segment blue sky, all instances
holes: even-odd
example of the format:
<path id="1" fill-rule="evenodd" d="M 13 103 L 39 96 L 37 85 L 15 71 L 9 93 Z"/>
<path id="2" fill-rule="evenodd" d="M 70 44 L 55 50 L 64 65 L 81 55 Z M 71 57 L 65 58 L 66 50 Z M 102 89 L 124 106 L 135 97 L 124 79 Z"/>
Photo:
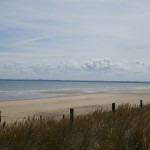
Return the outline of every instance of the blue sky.
<path id="1" fill-rule="evenodd" d="M 67 79 L 90 80 L 129 80 L 150 81 L 149 77 L 150 75 L 150 41 L 150 32 L 149 28 L 150 24 L 150 2 L 145 0 L 96 0 L 26 0 L 10 0 L 4 1 L 0 0 L 0 78 L 29 79 Z"/>

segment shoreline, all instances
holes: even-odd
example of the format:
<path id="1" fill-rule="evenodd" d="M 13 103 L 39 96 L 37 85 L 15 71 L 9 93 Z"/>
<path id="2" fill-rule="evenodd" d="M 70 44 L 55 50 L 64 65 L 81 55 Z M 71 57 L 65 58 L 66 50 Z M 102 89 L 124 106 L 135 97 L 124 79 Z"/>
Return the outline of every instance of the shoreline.
<path id="1" fill-rule="evenodd" d="M 2 121 L 5 121 L 9 123 L 22 120 L 26 117 L 28 116 L 32 116 L 34 115 L 38 117 L 41 115 L 48 115 L 53 117 L 57 119 L 62 118 L 62 115 L 69 116 L 69 109 L 74 107 L 75 111 L 75 115 L 84 114 L 92 112 L 95 110 L 102 109 L 111 109 L 111 104 L 115 102 L 118 107 L 118 105 L 128 103 L 132 105 L 139 105 L 140 100 L 142 99 L 144 104 L 150 103 L 150 89 L 141 90 L 137 89 L 139 90 L 124 90 L 112 91 L 114 90 L 108 91 L 102 92 L 102 91 L 94 93 L 86 93 L 78 95 L 68 96 L 49 98 L 40 98 L 36 99 L 20 100 L 0 101 L 0 109 L 2 112 Z"/>
<path id="2" fill-rule="evenodd" d="M 93 94 L 102 93 L 115 92 L 122 91 L 120 92 L 133 91 L 143 91 L 149 90 L 150 92 L 150 86 L 145 86 L 141 87 L 132 87 L 126 88 L 128 87 L 120 88 L 116 87 L 112 88 L 107 88 L 105 87 L 104 89 L 90 88 L 71 88 L 57 89 L 53 89 L 47 90 L 49 89 L 41 90 L 25 90 L 11 91 L 0 90 L 0 102 L 9 101 L 15 101 L 37 99 L 57 98 L 61 97 L 76 96 L 86 94 Z"/>

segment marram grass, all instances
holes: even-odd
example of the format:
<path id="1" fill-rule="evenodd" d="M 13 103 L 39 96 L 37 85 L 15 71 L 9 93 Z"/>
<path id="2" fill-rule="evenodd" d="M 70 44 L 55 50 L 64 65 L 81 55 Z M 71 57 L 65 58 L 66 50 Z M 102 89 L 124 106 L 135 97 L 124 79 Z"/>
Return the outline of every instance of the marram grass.
<path id="1" fill-rule="evenodd" d="M 120 105 L 114 114 L 110 111 L 106 111 L 98 110 L 94 112 L 87 115 L 82 115 L 75 117 L 73 124 L 71 126 L 69 119 L 55 120 L 52 118 L 44 117 L 42 120 L 34 118 L 29 118 L 19 123 L 14 123 L 4 128 L 0 128 L 0 150 L 150 150 L 150 105 L 146 105 L 142 109 L 136 106 L 132 106 L 128 105 Z"/>

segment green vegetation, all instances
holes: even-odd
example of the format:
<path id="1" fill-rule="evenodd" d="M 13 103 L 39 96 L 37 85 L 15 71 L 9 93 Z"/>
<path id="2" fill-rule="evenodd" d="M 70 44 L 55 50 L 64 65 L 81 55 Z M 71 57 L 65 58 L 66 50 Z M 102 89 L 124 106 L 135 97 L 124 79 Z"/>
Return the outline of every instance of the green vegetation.
<path id="1" fill-rule="evenodd" d="M 4 128 L 0 129 L 0 146 L 1 150 L 63 150 L 150 150 L 150 105 L 146 105 L 143 109 L 135 106 L 133 107 L 127 104 L 127 105 L 120 105 L 114 114 L 110 111 L 105 111 L 99 110 L 94 112 L 87 115 L 82 115 L 76 117 L 73 124 L 71 126 L 69 119 L 55 120 L 51 118 L 46 117 L 41 120 L 34 118 L 29 118 L 24 121 L 20 123 L 15 123 Z"/>

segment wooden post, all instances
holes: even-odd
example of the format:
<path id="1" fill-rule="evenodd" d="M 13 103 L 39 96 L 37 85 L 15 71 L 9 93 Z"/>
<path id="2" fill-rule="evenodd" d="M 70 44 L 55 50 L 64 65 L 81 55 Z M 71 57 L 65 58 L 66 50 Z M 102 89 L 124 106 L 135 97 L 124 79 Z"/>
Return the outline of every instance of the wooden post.
<path id="1" fill-rule="evenodd" d="M 1 122 L 1 110 L 0 112 L 0 124 Z"/>
<path id="2" fill-rule="evenodd" d="M 72 108 L 70 108 L 70 122 L 72 125 L 74 118 L 74 109 Z"/>
<path id="3" fill-rule="evenodd" d="M 141 99 L 140 102 L 140 108 L 143 108 L 143 103 Z"/>
<path id="4" fill-rule="evenodd" d="M 42 115 L 40 115 L 40 121 L 42 121 Z"/>
<path id="5" fill-rule="evenodd" d="M 117 111 L 115 109 L 115 103 L 112 103 L 112 112 L 113 112 Z"/>
<path id="6" fill-rule="evenodd" d="M 6 125 L 6 121 L 4 121 L 3 123 L 3 127 L 4 129 Z"/>

